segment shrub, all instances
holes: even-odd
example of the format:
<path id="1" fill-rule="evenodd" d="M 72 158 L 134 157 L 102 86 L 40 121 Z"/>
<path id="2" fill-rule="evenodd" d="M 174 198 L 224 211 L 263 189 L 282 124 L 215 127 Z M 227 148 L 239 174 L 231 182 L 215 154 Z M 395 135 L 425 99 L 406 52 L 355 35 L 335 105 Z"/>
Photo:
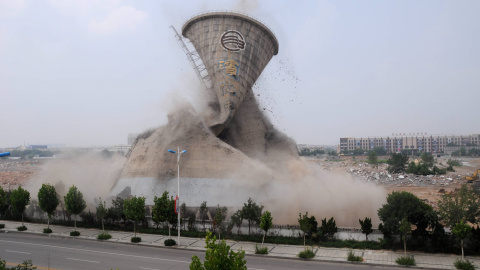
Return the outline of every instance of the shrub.
<path id="1" fill-rule="evenodd" d="M 164 241 L 164 245 L 167 246 L 172 246 L 176 245 L 176 241 L 173 239 L 167 239 Z"/>
<path id="2" fill-rule="evenodd" d="M 50 228 L 44 228 L 43 230 L 43 234 L 44 233 L 48 234 L 53 232 L 52 231 Z"/>
<path id="3" fill-rule="evenodd" d="M 357 262 L 362 262 L 363 260 L 364 259 L 360 256 L 355 256 L 353 251 L 351 250 L 350 249 L 347 255 L 347 259 L 348 261 Z"/>
<path id="4" fill-rule="evenodd" d="M 21 226 L 17 227 L 18 232 L 19 231 L 23 231 L 27 230 L 27 227 L 25 226 Z"/>
<path id="5" fill-rule="evenodd" d="M 307 259 L 313 258 L 315 255 L 313 251 L 311 249 L 307 248 L 305 250 L 301 251 L 298 255 L 298 257 L 302 258 Z"/>
<path id="6" fill-rule="evenodd" d="M 132 237 L 131 240 L 132 243 L 137 243 L 141 242 L 141 237 Z"/>
<path id="7" fill-rule="evenodd" d="M 78 231 L 71 231 L 70 234 L 70 236 L 79 236 L 80 234 L 80 232 Z"/>
<path id="8" fill-rule="evenodd" d="M 4 228 L 5 226 L 5 224 L 0 224 L 0 229 Z"/>
<path id="9" fill-rule="evenodd" d="M 468 260 L 464 260 L 458 259 L 454 262 L 454 267 L 455 265 L 456 269 L 467 270 L 472 270 L 476 269 L 476 267 L 473 263 Z"/>
<path id="10" fill-rule="evenodd" d="M 108 233 L 107 232 L 103 232 L 101 233 L 97 236 L 98 241 L 99 240 L 107 240 L 113 237 Z"/>
<path id="11" fill-rule="evenodd" d="M 255 254 L 268 254 L 268 248 L 266 247 L 260 247 L 259 249 L 258 245 L 255 245 Z"/>
<path id="12" fill-rule="evenodd" d="M 447 164 L 451 166 L 454 166 L 459 167 L 463 165 L 461 161 L 454 159 L 448 159 Z"/>
<path id="13" fill-rule="evenodd" d="M 400 265 L 407 266 L 415 266 L 415 259 L 412 257 L 403 256 L 398 258 L 397 258 L 395 262 Z"/>

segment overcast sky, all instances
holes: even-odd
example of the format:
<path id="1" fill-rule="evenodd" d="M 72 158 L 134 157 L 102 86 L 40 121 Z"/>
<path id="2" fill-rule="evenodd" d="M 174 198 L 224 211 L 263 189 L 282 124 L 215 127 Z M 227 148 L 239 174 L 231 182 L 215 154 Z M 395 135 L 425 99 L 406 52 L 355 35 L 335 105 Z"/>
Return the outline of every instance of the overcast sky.
<path id="1" fill-rule="evenodd" d="M 174 37 L 171 25 L 180 30 L 184 22 L 197 13 L 214 10 L 232 10 L 243 11 L 264 22 L 277 36 L 280 46 L 279 54 L 273 58 L 261 76 L 254 90 L 275 125 L 299 143 L 318 144 L 338 144 L 340 137 L 388 136 L 394 133 L 471 134 L 480 132 L 480 1 L 261 1 L 215 1 L 39 0 L 0 0 L 0 148 L 25 144 L 64 144 L 68 146 L 84 146 L 125 144 L 129 133 L 136 133 L 165 123 L 172 96 L 179 94 L 191 99 L 200 91 L 198 80 Z"/>

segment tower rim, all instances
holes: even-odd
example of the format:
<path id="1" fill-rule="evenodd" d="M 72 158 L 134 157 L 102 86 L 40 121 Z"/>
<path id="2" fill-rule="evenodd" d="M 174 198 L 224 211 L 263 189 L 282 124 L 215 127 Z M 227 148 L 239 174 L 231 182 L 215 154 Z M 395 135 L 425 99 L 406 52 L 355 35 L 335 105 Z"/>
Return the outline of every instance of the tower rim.
<path id="1" fill-rule="evenodd" d="M 273 55 L 277 55 L 279 51 L 279 44 L 277 39 L 273 31 L 268 28 L 265 24 L 247 14 L 235 11 L 208 11 L 195 15 L 185 22 L 182 28 L 182 35 L 185 36 L 189 28 L 194 24 L 199 21 L 211 18 L 233 18 L 247 21 L 255 25 L 259 28 L 265 31 L 272 41 L 274 45 L 274 51 Z"/>

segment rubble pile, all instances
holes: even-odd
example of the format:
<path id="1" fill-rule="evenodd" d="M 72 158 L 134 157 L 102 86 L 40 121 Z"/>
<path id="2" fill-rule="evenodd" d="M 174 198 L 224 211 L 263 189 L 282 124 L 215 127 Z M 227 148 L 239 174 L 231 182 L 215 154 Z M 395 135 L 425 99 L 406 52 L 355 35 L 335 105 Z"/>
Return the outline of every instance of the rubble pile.
<path id="1" fill-rule="evenodd" d="M 0 161 L 0 185 L 4 188 L 8 188 L 9 184 L 12 187 L 25 184 L 29 178 L 39 172 L 41 168 L 45 161 L 39 160 L 15 160 L 7 159 Z"/>
<path id="2" fill-rule="evenodd" d="M 355 178 L 365 182 L 372 182 L 376 184 L 388 186 L 416 186 L 420 187 L 425 186 L 448 186 L 454 184 L 461 184 L 463 181 L 462 176 L 454 173 L 448 173 L 444 175 L 428 175 L 426 176 L 410 174 L 392 174 L 387 171 L 387 164 L 381 164 L 376 168 L 367 163 L 359 163 L 345 169 L 348 173 L 352 174 Z"/>

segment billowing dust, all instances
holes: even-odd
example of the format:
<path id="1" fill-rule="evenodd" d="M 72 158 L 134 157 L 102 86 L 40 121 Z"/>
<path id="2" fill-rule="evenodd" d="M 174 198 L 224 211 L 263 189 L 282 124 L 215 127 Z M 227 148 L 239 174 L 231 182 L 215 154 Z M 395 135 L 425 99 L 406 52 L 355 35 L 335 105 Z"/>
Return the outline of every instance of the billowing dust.
<path id="1" fill-rule="evenodd" d="M 119 154 L 115 154 L 111 156 L 106 156 L 99 152 L 87 152 L 83 153 L 65 153 L 66 157 L 49 160 L 42 168 L 40 172 L 28 181 L 25 187 L 30 193 L 32 198 L 36 199 L 39 190 L 44 182 L 54 186 L 62 201 L 71 186 L 75 185 L 83 195 L 89 209 L 94 209 L 100 196 L 103 200 L 107 197 L 111 188 L 119 176 L 125 161 L 125 157 Z"/>

